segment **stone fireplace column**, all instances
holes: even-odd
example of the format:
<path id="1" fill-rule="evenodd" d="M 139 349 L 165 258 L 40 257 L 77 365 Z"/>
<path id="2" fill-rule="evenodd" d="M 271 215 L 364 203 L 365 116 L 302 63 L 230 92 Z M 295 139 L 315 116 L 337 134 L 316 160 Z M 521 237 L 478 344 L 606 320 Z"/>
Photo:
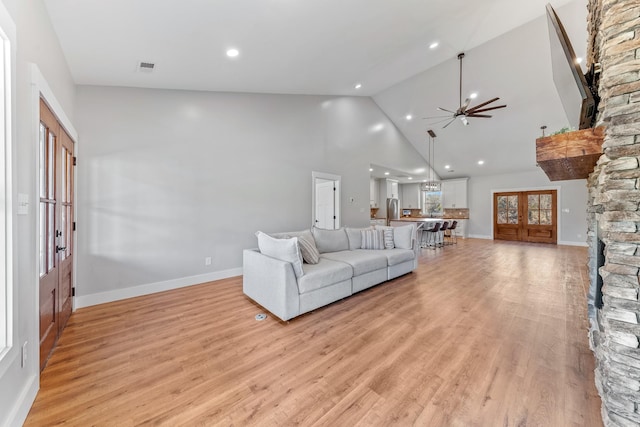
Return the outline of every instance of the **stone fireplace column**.
<path id="1" fill-rule="evenodd" d="M 589 202 L 588 211 L 591 281 L 595 280 L 598 269 L 603 281 L 602 291 L 603 305 L 592 320 L 591 345 L 596 357 L 596 386 L 602 398 L 602 416 L 606 426 L 640 426 L 640 304 L 639 300 L 640 282 L 640 81 L 640 0 L 590 0 L 588 25 L 590 46 L 589 61 L 601 63 L 599 124 L 607 125 L 603 147 L 604 153 L 589 180 Z M 599 238 L 605 244 L 604 265 L 599 265 L 596 255 Z"/>

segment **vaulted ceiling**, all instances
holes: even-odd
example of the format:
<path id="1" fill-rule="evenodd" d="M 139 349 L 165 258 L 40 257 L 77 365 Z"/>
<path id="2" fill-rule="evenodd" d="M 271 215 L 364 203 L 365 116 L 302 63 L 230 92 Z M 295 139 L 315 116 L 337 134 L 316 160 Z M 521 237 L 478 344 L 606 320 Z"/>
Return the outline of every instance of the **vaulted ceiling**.
<path id="1" fill-rule="evenodd" d="M 552 83 L 544 6 L 547 0 L 324 0 L 320 1 L 266 0 L 44 0 L 72 73 L 77 84 L 217 91 L 271 93 L 371 96 L 413 145 L 426 156 L 426 129 L 433 128 L 438 136 L 435 169 L 442 178 L 502 173 L 535 168 L 534 140 L 544 123 L 551 129 L 565 126 L 567 121 Z M 458 65 L 456 54 L 466 51 L 464 93 L 478 92 L 478 103 L 498 95 L 509 107 L 495 111 L 492 119 L 473 119 L 467 128 L 457 121 L 445 129 L 421 117 L 437 115 L 436 106 L 455 110 L 458 106 Z M 584 55 L 586 38 L 586 0 L 558 0 L 553 2 L 571 37 L 578 55 Z M 142 61 L 156 64 L 153 73 L 141 72 L 137 65 Z M 239 56 L 230 59 L 225 53 L 230 48 L 239 49 Z M 447 163 L 454 172 L 443 169 Z M 477 160 L 485 160 L 480 168 Z"/>

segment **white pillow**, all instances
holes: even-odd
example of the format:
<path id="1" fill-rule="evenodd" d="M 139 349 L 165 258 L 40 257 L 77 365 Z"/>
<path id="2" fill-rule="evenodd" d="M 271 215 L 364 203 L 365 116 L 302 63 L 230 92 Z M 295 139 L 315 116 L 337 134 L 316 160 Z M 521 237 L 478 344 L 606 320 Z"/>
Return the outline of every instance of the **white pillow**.
<path id="1" fill-rule="evenodd" d="M 256 233 L 258 240 L 258 246 L 261 253 L 263 254 L 292 264 L 296 278 L 301 278 L 304 274 L 302 267 L 302 258 L 299 247 L 298 238 L 294 237 L 287 239 L 280 239 L 274 238 L 260 231 Z"/>
<path id="2" fill-rule="evenodd" d="M 413 225 L 405 225 L 407 226 L 394 227 L 393 238 L 395 247 L 403 249 L 412 249 L 412 238 L 414 227 Z"/>

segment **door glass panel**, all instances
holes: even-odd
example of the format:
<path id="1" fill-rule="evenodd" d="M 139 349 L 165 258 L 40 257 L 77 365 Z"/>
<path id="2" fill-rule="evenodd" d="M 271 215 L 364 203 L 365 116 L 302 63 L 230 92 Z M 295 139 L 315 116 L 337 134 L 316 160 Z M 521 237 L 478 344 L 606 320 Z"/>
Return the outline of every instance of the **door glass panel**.
<path id="1" fill-rule="evenodd" d="M 40 203 L 40 213 L 39 226 L 40 230 L 39 239 L 40 240 L 39 257 L 40 261 L 39 265 L 39 269 L 40 277 L 47 273 L 46 268 L 47 263 L 46 260 L 47 247 L 46 220 L 46 211 L 47 203 Z"/>
<path id="2" fill-rule="evenodd" d="M 47 176 L 46 171 L 46 147 L 47 149 L 46 140 L 46 129 L 44 125 L 40 122 L 39 147 L 39 172 L 40 192 L 39 196 L 42 198 L 46 198 L 47 194 L 47 190 L 46 179 Z"/>
<path id="3" fill-rule="evenodd" d="M 548 210 L 552 209 L 552 195 L 550 194 L 543 194 L 541 195 L 540 196 L 540 208 Z"/>
<path id="4" fill-rule="evenodd" d="M 532 210 L 536 210 L 539 209 L 539 196 L 537 195 L 528 195 L 528 209 Z"/>
<path id="5" fill-rule="evenodd" d="M 537 210 L 529 210 L 528 213 L 528 223 L 531 224 L 539 224 L 539 211 Z"/>
<path id="6" fill-rule="evenodd" d="M 516 195 L 512 196 L 508 196 L 508 206 L 510 210 L 513 209 L 517 210 L 518 208 L 518 196 Z"/>
<path id="7" fill-rule="evenodd" d="M 552 211 L 550 210 L 541 210 L 540 213 L 540 224 L 545 225 L 552 225 Z"/>
<path id="8" fill-rule="evenodd" d="M 55 234 L 54 236 L 55 228 L 55 204 L 51 203 L 47 203 L 47 209 L 48 213 L 47 226 L 47 272 L 52 270 L 54 268 L 55 254 Z"/>
<path id="9" fill-rule="evenodd" d="M 498 196 L 498 210 L 502 211 L 507 209 L 507 196 Z"/>
<path id="10" fill-rule="evenodd" d="M 518 224 L 518 211 L 516 210 L 509 209 L 508 214 L 508 224 Z"/>
<path id="11" fill-rule="evenodd" d="M 47 154 L 48 184 L 48 190 L 47 195 L 49 199 L 54 199 L 55 189 L 55 182 L 54 178 L 55 166 L 55 136 L 49 131 L 48 135 L 49 135 L 48 141 Z"/>
<path id="12" fill-rule="evenodd" d="M 507 211 L 505 210 L 500 210 L 498 213 L 498 224 L 506 224 L 507 222 Z"/>
<path id="13" fill-rule="evenodd" d="M 63 207 L 60 211 L 61 216 L 60 221 L 60 233 L 59 242 L 60 240 L 59 246 L 63 247 L 66 246 L 66 217 L 67 213 L 66 208 Z M 62 251 L 64 252 L 60 252 L 60 259 L 61 261 L 65 259 L 66 257 L 66 251 Z"/>
<path id="14" fill-rule="evenodd" d="M 63 203 L 67 201 L 66 197 L 67 193 L 67 187 L 66 189 L 67 183 L 66 175 L 67 167 L 67 160 L 66 151 L 63 147 L 61 150 L 61 170 L 63 174 L 61 178 L 61 185 L 60 198 Z"/>

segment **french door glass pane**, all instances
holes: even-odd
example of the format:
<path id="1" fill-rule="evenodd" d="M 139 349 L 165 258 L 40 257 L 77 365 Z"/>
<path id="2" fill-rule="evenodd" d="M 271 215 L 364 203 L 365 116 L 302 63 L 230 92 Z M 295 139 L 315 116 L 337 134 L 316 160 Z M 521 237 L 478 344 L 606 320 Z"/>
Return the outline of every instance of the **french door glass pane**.
<path id="1" fill-rule="evenodd" d="M 46 213 L 47 203 L 40 203 L 40 214 L 39 227 L 40 231 L 39 238 L 40 242 L 39 255 L 39 271 L 41 277 L 48 271 L 46 270 L 47 264 L 46 258 L 47 248 L 47 238 Z"/>
<path id="2" fill-rule="evenodd" d="M 540 195 L 540 208 L 543 209 L 548 210 L 552 209 L 552 195 L 550 194 L 544 194 Z"/>
<path id="3" fill-rule="evenodd" d="M 63 206 L 60 210 L 61 217 L 60 220 L 60 230 L 61 234 L 59 238 L 61 247 L 62 246 L 66 246 L 66 240 L 67 216 L 66 218 L 67 213 L 66 208 Z M 66 251 L 64 251 L 60 253 L 60 259 L 62 260 L 66 258 Z"/>
<path id="4" fill-rule="evenodd" d="M 506 210 L 507 208 L 507 196 L 498 196 L 498 209 L 499 211 Z"/>
<path id="5" fill-rule="evenodd" d="M 54 178 L 55 166 L 55 136 L 49 131 L 47 154 L 48 184 L 48 190 L 47 195 L 49 199 L 55 199 L 55 182 Z"/>
<path id="6" fill-rule="evenodd" d="M 46 246 L 47 250 L 47 272 L 51 271 L 55 265 L 55 234 L 54 236 L 55 228 L 55 204 L 51 203 L 47 203 L 47 218 L 47 242 Z"/>
<path id="7" fill-rule="evenodd" d="M 550 210 L 541 210 L 540 213 L 540 224 L 547 225 L 552 225 L 552 211 Z"/>
<path id="8" fill-rule="evenodd" d="M 507 211 L 505 210 L 501 210 L 499 211 L 498 212 L 498 224 L 506 224 L 507 222 Z"/>
<path id="9" fill-rule="evenodd" d="M 61 149 L 61 171 L 63 174 L 61 178 L 61 191 L 59 196 L 62 202 L 66 202 L 67 188 L 67 178 L 66 180 L 67 162 L 66 151 L 63 146 Z"/>
<path id="10" fill-rule="evenodd" d="M 516 195 L 512 196 L 508 196 L 508 206 L 510 210 L 514 209 L 517 210 L 518 208 L 518 196 Z"/>
<path id="11" fill-rule="evenodd" d="M 508 224 L 518 224 L 518 210 L 509 209 L 508 214 Z"/>
<path id="12" fill-rule="evenodd" d="M 535 209 L 537 210 L 529 210 L 528 213 L 528 223 L 531 224 L 538 224 L 540 223 L 539 210 Z"/>
<path id="13" fill-rule="evenodd" d="M 46 147 L 47 149 L 46 140 L 46 129 L 44 125 L 40 122 L 39 147 L 39 172 L 40 192 L 39 196 L 42 198 L 46 198 L 47 194 L 47 190 L 46 179 L 47 176 L 46 171 Z"/>
<path id="14" fill-rule="evenodd" d="M 528 195 L 528 209 L 532 210 L 536 210 L 539 209 L 539 195 Z"/>

